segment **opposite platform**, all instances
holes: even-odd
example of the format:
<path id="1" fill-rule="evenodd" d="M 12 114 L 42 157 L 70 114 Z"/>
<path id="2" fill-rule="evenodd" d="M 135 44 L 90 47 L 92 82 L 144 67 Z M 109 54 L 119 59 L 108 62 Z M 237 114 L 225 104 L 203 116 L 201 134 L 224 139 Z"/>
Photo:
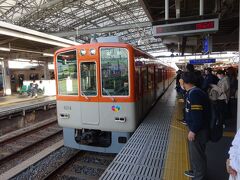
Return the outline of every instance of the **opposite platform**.
<path id="1" fill-rule="evenodd" d="M 23 112 L 24 115 L 25 113 L 25 111 L 41 107 L 51 105 L 55 105 L 56 103 L 56 97 L 54 96 L 43 96 L 45 97 L 33 98 L 21 99 L 21 102 L 20 100 L 16 101 L 13 101 L 13 100 L 10 102 L 9 103 L 5 102 L 0 103 L 0 117 L 13 114 L 14 113 Z"/>

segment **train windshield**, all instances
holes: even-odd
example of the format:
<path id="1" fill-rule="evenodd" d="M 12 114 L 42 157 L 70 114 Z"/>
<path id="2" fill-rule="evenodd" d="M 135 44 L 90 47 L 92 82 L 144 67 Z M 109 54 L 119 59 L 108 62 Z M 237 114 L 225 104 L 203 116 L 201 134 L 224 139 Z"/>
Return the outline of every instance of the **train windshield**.
<path id="1" fill-rule="evenodd" d="M 58 94 L 61 95 L 78 95 L 78 90 L 77 71 L 77 64 L 76 51 L 74 50 L 72 51 L 64 52 L 57 55 L 57 65 L 58 83 Z"/>
<path id="2" fill-rule="evenodd" d="M 102 95 L 107 96 L 128 96 L 129 94 L 129 87 L 128 66 L 129 62 L 128 57 L 128 50 L 125 48 L 116 48 L 110 47 L 112 48 L 101 48 L 101 68 L 102 88 Z"/>
<path id="3" fill-rule="evenodd" d="M 83 95 L 90 96 L 95 96 L 97 95 L 96 80 L 96 63 L 94 62 L 82 62 L 80 66 L 81 72 L 81 93 L 82 91 Z"/>

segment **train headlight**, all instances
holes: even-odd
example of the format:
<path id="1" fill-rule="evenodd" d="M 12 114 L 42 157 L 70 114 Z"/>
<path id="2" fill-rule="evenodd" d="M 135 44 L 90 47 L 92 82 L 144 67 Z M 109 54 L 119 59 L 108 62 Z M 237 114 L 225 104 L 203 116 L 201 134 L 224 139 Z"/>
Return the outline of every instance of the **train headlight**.
<path id="1" fill-rule="evenodd" d="M 81 49 L 80 52 L 80 53 L 82 56 L 86 55 L 86 50 L 85 49 Z"/>
<path id="2" fill-rule="evenodd" d="M 91 55 L 95 55 L 96 54 L 96 50 L 92 48 L 91 50 L 90 48 L 90 53 Z"/>

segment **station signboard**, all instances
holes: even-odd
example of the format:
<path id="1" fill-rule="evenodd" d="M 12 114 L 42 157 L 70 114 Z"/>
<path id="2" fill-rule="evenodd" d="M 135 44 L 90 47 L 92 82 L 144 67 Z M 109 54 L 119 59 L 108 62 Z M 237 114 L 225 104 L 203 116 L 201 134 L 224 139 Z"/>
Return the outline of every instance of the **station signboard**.
<path id="1" fill-rule="evenodd" d="M 205 37 L 203 40 L 203 53 L 206 54 L 209 52 L 209 41 L 208 37 Z"/>
<path id="2" fill-rule="evenodd" d="M 214 32 L 218 31 L 219 27 L 219 22 L 218 18 L 215 18 L 213 19 L 198 20 L 192 21 L 183 22 L 164 24 L 158 25 L 154 25 L 153 28 L 153 35 L 156 37 L 164 36 L 177 35 L 184 34 L 184 35 L 200 33 L 207 33 Z"/>
<path id="3" fill-rule="evenodd" d="M 196 64 L 194 65 L 201 64 L 212 63 L 216 63 L 216 59 L 196 59 L 192 60 L 189 60 L 190 65 L 191 64 Z"/>

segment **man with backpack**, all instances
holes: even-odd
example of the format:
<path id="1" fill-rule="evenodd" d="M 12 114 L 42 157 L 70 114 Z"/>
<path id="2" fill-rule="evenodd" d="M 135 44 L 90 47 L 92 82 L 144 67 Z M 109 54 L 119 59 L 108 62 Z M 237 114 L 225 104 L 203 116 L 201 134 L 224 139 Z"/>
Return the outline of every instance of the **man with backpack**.
<path id="1" fill-rule="evenodd" d="M 208 97 L 206 93 L 199 88 L 195 86 L 196 82 L 197 82 L 197 78 L 193 72 L 185 72 L 182 76 L 183 83 L 182 84 L 183 88 L 187 91 L 186 97 L 185 112 L 186 120 L 189 130 L 188 136 L 189 144 L 190 161 L 191 161 L 192 170 L 185 171 L 185 175 L 194 179 L 195 180 L 202 180 L 206 179 L 207 167 L 206 155 L 205 152 L 206 144 L 209 139 L 209 131 L 210 109 Z"/>

